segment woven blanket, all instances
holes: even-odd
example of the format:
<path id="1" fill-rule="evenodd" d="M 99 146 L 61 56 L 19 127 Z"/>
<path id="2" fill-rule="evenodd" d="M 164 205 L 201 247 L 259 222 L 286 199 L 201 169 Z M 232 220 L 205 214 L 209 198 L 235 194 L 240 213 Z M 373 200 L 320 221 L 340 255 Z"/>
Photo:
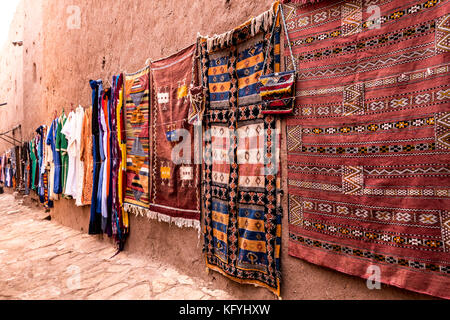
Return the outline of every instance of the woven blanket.
<path id="1" fill-rule="evenodd" d="M 437 0 L 423 1 L 396 1 L 390 0 L 368 1 L 357 0 L 353 1 L 321 1 L 315 4 L 300 5 L 288 4 L 283 7 L 298 69 L 295 115 L 288 119 L 287 128 L 290 243 L 289 254 L 296 257 L 349 274 L 435 296 L 450 298 L 450 214 L 449 210 L 450 184 L 450 89 L 449 72 L 450 2 Z M 286 49 L 287 69 L 292 68 L 292 62 Z"/>
<path id="2" fill-rule="evenodd" d="M 125 209 L 130 212 L 144 214 L 149 207 L 149 176 L 150 168 L 149 147 L 150 147 L 149 138 L 149 66 L 140 71 L 125 76 L 125 101 L 127 153 L 126 190 L 124 205 Z"/>
<path id="3" fill-rule="evenodd" d="M 152 63 L 151 70 L 152 85 L 151 122 L 151 151 L 152 169 L 150 183 L 150 207 L 147 214 L 150 218 L 154 218 L 175 224 L 180 227 L 194 227 L 200 231 L 200 165 L 194 162 L 194 130 L 187 120 L 190 107 L 190 101 L 188 95 L 188 89 L 191 83 L 193 69 L 194 53 L 197 46 L 193 45 L 172 56 Z"/>
<path id="4" fill-rule="evenodd" d="M 263 32 L 252 36 L 251 23 L 234 32 L 231 42 L 239 45 L 206 53 L 207 43 L 202 43 L 202 77 L 209 90 L 206 112 L 206 138 L 205 153 L 207 161 L 205 165 L 205 246 L 207 267 L 220 273 L 240 283 L 253 284 L 267 288 L 275 294 L 280 295 L 280 266 L 279 262 L 281 227 L 281 213 L 277 191 L 277 166 L 279 158 L 279 131 L 274 117 L 262 115 L 261 99 L 257 90 L 257 85 L 264 61 L 265 50 L 269 44 L 270 35 Z M 274 65 L 279 66 L 279 56 L 271 49 L 269 69 L 273 70 Z"/>

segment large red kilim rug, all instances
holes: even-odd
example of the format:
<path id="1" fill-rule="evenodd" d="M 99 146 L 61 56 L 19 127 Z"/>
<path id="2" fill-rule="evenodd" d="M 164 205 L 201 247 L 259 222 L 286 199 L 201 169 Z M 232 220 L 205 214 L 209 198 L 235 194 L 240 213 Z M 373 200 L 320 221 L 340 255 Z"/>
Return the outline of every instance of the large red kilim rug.
<path id="1" fill-rule="evenodd" d="M 450 1 L 431 0 L 427 1 L 356 0 L 352 1 L 322 1 L 312 4 L 285 4 L 284 11 L 298 71 L 295 114 L 287 120 L 287 131 L 290 238 L 289 254 L 316 264 L 364 278 L 377 279 L 384 283 L 415 291 L 450 299 L 450 152 L 450 83 L 449 79 L 450 25 Z M 285 54 L 286 68 L 293 66 L 287 48 Z"/>

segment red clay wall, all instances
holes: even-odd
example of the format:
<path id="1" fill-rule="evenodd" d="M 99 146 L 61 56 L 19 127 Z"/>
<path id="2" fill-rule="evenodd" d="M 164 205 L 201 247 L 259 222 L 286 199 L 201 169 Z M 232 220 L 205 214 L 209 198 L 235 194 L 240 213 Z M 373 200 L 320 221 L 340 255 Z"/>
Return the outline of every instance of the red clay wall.
<path id="1" fill-rule="evenodd" d="M 24 0 L 27 4 L 25 12 L 25 45 L 24 68 L 23 123 L 27 139 L 38 125 L 49 122 L 53 110 L 69 109 L 73 106 L 90 104 L 91 93 L 88 80 L 101 78 L 105 81 L 118 72 L 132 72 L 141 68 L 149 57 L 156 59 L 170 54 L 194 42 L 198 31 L 204 35 L 224 32 L 269 8 L 272 0 L 247 1 L 237 0 L 171 0 L 159 1 L 137 0 L 107 1 L 63 0 L 53 1 Z M 131 219 L 131 234 L 125 249 L 164 261 L 187 273 L 213 282 L 217 288 L 228 290 L 238 297 L 244 299 L 274 299 L 273 295 L 264 289 L 246 285 L 239 285 L 214 272 L 207 274 L 201 248 L 202 241 L 194 230 L 180 228 L 134 216 Z M 283 279 L 282 292 L 283 299 L 420 299 L 429 297 L 382 285 L 382 290 L 368 290 L 364 280 L 313 265 L 287 255 L 288 231 L 286 200 L 284 202 L 282 268 Z M 76 208 L 73 201 L 62 200 L 56 203 L 52 215 L 55 220 L 65 225 L 87 232 L 89 217 L 89 208 Z M 81 10 L 81 29 L 67 29 L 67 22 L 70 16 L 67 10 L 69 5 L 77 5 Z M 281 158 L 285 166 L 286 154 L 285 149 Z M 36 64 L 36 73 L 32 70 Z"/>
<path id="2" fill-rule="evenodd" d="M 11 23 L 11 27 L 9 32 L 8 39 L 5 43 L 0 43 L 0 104 L 7 103 L 7 105 L 0 107 L 0 133 L 8 131 L 23 122 L 23 47 L 15 46 L 11 43 L 14 41 L 23 40 L 24 22 L 24 17 L 23 6 L 20 5 Z M 13 146 L 0 138 L 0 155 L 5 149 L 9 149 Z M 20 132 L 18 130 L 14 132 L 14 137 L 20 139 Z M 12 136 L 13 132 L 8 135 Z"/>

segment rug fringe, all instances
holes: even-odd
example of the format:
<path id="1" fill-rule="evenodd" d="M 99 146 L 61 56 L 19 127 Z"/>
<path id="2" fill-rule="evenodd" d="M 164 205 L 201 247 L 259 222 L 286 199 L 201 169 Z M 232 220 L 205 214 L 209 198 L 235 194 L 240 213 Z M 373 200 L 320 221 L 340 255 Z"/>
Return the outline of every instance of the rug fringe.
<path id="1" fill-rule="evenodd" d="M 124 205 L 124 210 L 128 212 L 129 213 L 133 214 L 136 216 L 145 216 L 147 209 L 130 204 L 126 203 Z"/>
<path id="2" fill-rule="evenodd" d="M 267 10 L 256 17 L 249 20 L 243 24 L 243 25 L 250 24 L 251 35 L 254 36 L 262 31 L 268 31 L 272 27 L 273 21 L 275 15 L 274 8 L 272 5 L 271 9 Z M 218 47 L 219 49 L 227 47 L 232 45 L 233 35 L 242 25 L 241 26 L 227 32 L 220 34 L 215 34 L 211 36 L 206 37 L 207 49 L 208 52 L 212 52 L 214 48 Z"/>
<path id="3" fill-rule="evenodd" d="M 159 221 L 157 222 L 163 222 L 176 225 L 177 227 L 182 228 L 193 228 L 197 230 L 200 235 L 201 228 L 199 220 L 189 219 L 178 217 L 174 217 L 149 210 L 147 210 L 146 215 L 148 219 L 157 220 Z"/>
<path id="4" fill-rule="evenodd" d="M 125 203 L 124 206 L 124 210 L 128 212 L 137 216 L 147 217 L 149 219 L 156 220 L 164 222 L 171 224 L 175 224 L 178 228 L 193 228 L 197 230 L 200 238 L 201 229 L 201 225 L 199 220 L 189 219 L 178 217 L 174 218 L 168 215 L 163 214 L 130 204 Z"/>

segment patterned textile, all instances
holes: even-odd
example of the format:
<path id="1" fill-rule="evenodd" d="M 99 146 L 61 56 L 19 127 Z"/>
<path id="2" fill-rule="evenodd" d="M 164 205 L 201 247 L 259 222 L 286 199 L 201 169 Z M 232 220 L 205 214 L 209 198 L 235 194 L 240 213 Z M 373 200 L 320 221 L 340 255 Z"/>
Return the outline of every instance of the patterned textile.
<path id="1" fill-rule="evenodd" d="M 308 3 L 312 3 L 322 1 L 320 0 L 281 0 L 281 3 L 287 4 L 288 3 L 301 3 L 305 4 Z M 376 1 L 378 0 L 374 0 Z"/>
<path id="2" fill-rule="evenodd" d="M 370 1 L 355 0 L 351 1 L 323 1 L 313 5 L 285 5 L 286 19 L 298 69 L 295 115 L 288 119 L 287 124 L 290 241 L 289 254 L 296 257 L 352 275 L 368 278 L 373 275 L 372 266 L 379 268 L 382 282 L 415 291 L 450 299 L 450 249 L 449 178 L 450 120 L 449 42 L 450 2 L 437 0 L 404 2 L 388 0 Z M 381 14 L 377 20 L 367 9 L 371 5 L 377 5 Z M 286 50 L 286 69 L 293 64 Z"/>
<path id="3" fill-rule="evenodd" d="M 61 161 L 61 168 L 60 173 L 61 177 L 60 179 L 61 183 L 60 188 L 58 194 L 65 194 L 65 190 L 67 181 L 67 177 L 69 165 L 69 159 L 67 151 L 68 142 L 65 136 L 62 132 L 62 128 L 63 128 L 67 120 L 63 109 L 63 114 L 59 117 L 57 126 L 56 139 L 56 150 L 59 152 Z"/>
<path id="4" fill-rule="evenodd" d="M 125 101 L 127 148 L 127 186 L 125 198 L 125 209 L 135 213 L 144 214 L 149 207 L 149 174 L 150 168 L 149 147 L 150 147 L 149 136 L 149 66 L 135 73 L 125 75 Z"/>
<path id="5" fill-rule="evenodd" d="M 282 114 L 291 113 L 293 104 L 294 96 L 293 92 L 295 89 L 295 71 L 290 71 L 286 72 L 282 72 L 265 76 L 261 76 L 260 79 L 261 87 L 258 89 L 263 100 L 264 109 L 263 113 L 267 114 L 271 113 L 274 114 Z"/>
<path id="6" fill-rule="evenodd" d="M 119 204 L 119 220 L 122 216 L 122 222 L 124 230 L 123 235 L 122 233 L 123 239 L 129 232 L 129 221 L 128 212 L 125 211 L 124 206 L 124 198 L 126 191 L 126 173 L 127 169 L 126 142 L 125 122 L 124 109 L 124 94 L 123 73 L 120 76 L 120 83 L 119 100 L 117 104 L 117 131 L 120 153 L 118 156 L 120 159 L 117 187 L 117 193 Z"/>
<path id="7" fill-rule="evenodd" d="M 151 70 L 152 79 L 151 128 L 151 148 L 152 170 L 150 184 L 150 209 L 147 215 L 151 218 L 157 218 L 164 221 L 172 222 L 181 227 L 194 227 L 200 231 L 200 165 L 194 163 L 194 132 L 193 127 L 187 123 L 190 106 L 188 95 L 188 89 L 192 79 L 195 44 L 168 58 L 152 63 Z M 186 148 L 182 150 L 182 155 L 179 149 Z"/>
<path id="8" fill-rule="evenodd" d="M 277 121 L 271 116 L 264 116 L 262 112 L 261 99 L 257 89 L 258 82 L 264 61 L 264 53 L 269 44 L 270 34 L 262 30 L 252 37 L 251 22 L 233 31 L 232 42 L 238 45 L 206 53 L 207 44 L 202 42 L 202 77 L 209 90 L 206 112 L 206 139 L 205 152 L 207 161 L 205 167 L 205 246 L 207 267 L 219 272 L 238 282 L 259 285 L 267 288 L 275 294 L 280 295 L 280 267 L 279 260 L 281 229 L 281 212 L 277 190 L 277 179 L 276 166 L 279 157 Z M 277 54 L 271 47 L 268 72 L 272 72 L 274 65 L 279 72 L 278 53 L 279 45 L 275 45 Z"/>
<path id="9" fill-rule="evenodd" d="M 122 161 L 126 161 L 126 157 L 122 157 L 121 142 L 122 141 L 121 134 L 121 122 L 123 117 L 119 114 L 123 111 L 123 75 L 122 74 L 113 77 L 113 84 L 110 111 L 111 137 L 111 187 L 112 219 L 111 223 L 112 227 L 112 233 L 115 241 L 118 247 L 119 251 L 123 250 L 126 237 L 128 233 L 128 217 L 122 206 L 121 192 L 122 184 L 122 176 L 121 165 Z"/>

